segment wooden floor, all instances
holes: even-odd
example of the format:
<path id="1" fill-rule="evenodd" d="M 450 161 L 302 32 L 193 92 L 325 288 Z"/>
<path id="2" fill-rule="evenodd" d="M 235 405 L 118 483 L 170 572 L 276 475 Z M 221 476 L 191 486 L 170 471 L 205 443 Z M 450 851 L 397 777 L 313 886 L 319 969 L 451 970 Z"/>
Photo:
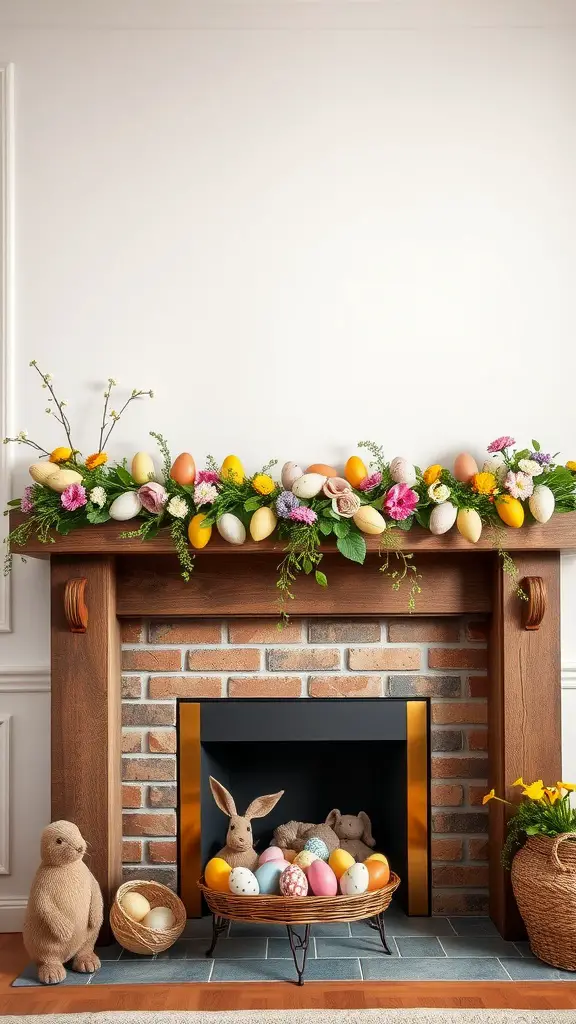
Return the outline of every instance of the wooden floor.
<path id="1" fill-rule="evenodd" d="M 228 983 L 164 985 L 120 985 L 101 987 L 11 989 L 11 982 L 29 961 L 19 934 L 0 935 L 0 1015 L 39 1014 L 113 1010 L 241 1010 L 311 1008 L 350 1009 L 374 1007 L 408 1008 L 412 1007 L 465 1008 L 576 1009 L 576 982 L 534 983 L 466 982 L 456 983 L 434 982 L 351 982 L 309 983 L 301 987 L 287 983 Z"/>

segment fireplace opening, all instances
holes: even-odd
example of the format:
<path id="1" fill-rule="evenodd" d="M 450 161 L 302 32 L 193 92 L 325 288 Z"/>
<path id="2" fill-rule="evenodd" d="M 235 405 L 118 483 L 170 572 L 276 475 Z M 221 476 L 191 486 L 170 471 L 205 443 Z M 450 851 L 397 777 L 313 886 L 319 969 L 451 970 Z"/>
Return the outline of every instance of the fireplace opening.
<path id="1" fill-rule="evenodd" d="M 228 820 L 215 804 L 208 783 L 211 774 L 231 791 L 240 814 L 256 796 L 284 790 L 283 796 L 268 817 L 252 820 L 255 850 L 260 853 L 270 844 L 275 827 L 292 820 L 320 824 L 334 807 L 346 815 L 365 811 L 371 820 L 375 849 L 386 854 L 392 867 L 403 881 L 396 897 L 408 914 L 430 914 L 429 743 L 429 700 L 424 698 L 376 700 L 332 699 L 310 701 L 257 699 L 178 701 L 179 817 L 179 890 L 191 917 L 204 912 L 196 883 L 206 862 L 224 846 Z"/>

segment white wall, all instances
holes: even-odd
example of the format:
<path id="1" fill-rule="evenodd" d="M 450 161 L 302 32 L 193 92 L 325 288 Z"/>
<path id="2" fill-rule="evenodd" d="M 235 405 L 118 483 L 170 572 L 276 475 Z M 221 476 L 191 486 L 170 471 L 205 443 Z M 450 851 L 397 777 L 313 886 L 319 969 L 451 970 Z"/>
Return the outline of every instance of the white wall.
<path id="1" fill-rule="evenodd" d="M 576 459 L 576 427 L 573 408 L 576 312 L 572 296 L 576 255 L 576 14 L 569 0 L 472 0 L 393 3 L 195 3 L 118 0 L 78 5 L 64 0 L 0 0 L 0 61 L 14 62 L 16 111 L 16 331 L 13 423 L 51 446 L 61 440 L 43 412 L 45 403 L 27 363 L 32 357 L 54 374 L 76 425 L 76 444 L 86 453 L 95 450 L 100 392 L 109 373 L 130 387 L 153 387 L 158 398 L 140 405 L 118 430 L 109 454 L 117 457 L 149 446 L 148 429 L 161 430 L 175 452 L 241 454 L 251 471 L 268 458 L 342 462 L 361 437 L 382 441 L 391 457 L 401 452 L 425 465 L 468 448 L 481 457 L 486 444 L 503 431 Z M 0 710 L 14 714 L 14 789 L 38 802 L 27 810 L 26 827 L 36 834 L 48 814 L 47 695 L 0 695 Z M 0 636 L 0 665 L 40 670 L 48 660 L 47 566 L 31 561 L 13 576 L 13 633 Z M 576 568 L 565 579 L 565 661 L 576 666 Z M 16 857 L 13 876 L 0 877 L 0 902 L 26 892 L 33 860 Z M 19 735 L 39 740 L 39 773 L 17 771 Z M 576 771 L 576 691 L 566 723 L 567 771 Z M 17 452 L 13 490 L 25 482 L 26 453 Z M 19 852 L 27 842 L 23 821 L 13 821 L 13 843 Z"/>

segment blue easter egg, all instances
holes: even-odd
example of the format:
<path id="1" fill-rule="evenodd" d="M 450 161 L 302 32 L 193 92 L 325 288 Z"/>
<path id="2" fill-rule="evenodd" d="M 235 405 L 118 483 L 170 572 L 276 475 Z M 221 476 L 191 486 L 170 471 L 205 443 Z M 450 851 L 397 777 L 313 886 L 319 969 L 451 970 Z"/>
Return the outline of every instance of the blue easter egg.
<path id="1" fill-rule="evenodd" d="M 255 873 L 260 889 L 260 893 L 269 895 L 274 894 L 280 894 L 279 883 L 280 877 L 286 866 L 286 862 L 283 860 L 274 860 L 265 862 L 258 867 Z"/>
<path id="2" fill-rule="evenodd" d="M 312 837 L 305 842 L 304 849 L 313 854 L 321 860 L 327 861 L 329 857 L 329 850 L 325 842 L 321 839 L 317 837 Z"/>

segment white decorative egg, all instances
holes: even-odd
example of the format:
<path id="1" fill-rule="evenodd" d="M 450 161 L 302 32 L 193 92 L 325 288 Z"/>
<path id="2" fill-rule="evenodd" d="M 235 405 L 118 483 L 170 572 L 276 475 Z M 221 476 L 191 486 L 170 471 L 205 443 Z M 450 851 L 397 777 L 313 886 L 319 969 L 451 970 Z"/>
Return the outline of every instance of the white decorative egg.
<path id="1" fill-rule="evenodd" d="M 415 467 L 406 459 L 402 457 L 395 457 L 390 464 L 390 474 L 394 482 L 407 484 L 409 487 L 416 483 L 417 477 Z"/>
<path id="2" fill-rule="evenodd" d="M 253 540 L 257 542 L 264 540 L 272 534 L 277 524 L 277 517 L 270 507 L 266 506 L 262 506 L 254 512 L 249 524 L 250 534 Z"/>
<path id="3" fill-rule="evenodd" d="M 54 463 L 46 462 L 39 462 L 29 466 L 29 474 L 35 482 L 40 484 L 45 485 L 47 478 L 54 475 L 57 469 Z"/>
<path id="4" fill-rule="evenodd" d="M 155 469 L 153 461 L 150 455 L 146 452 L 137 452 L 132 459 L 131 470 L 131 475 L 137 484 L 142 485 L 148 482 L 155 477 Z"/>
<path id="5" fill-rule="evenodd" d="M 157 931 L 164 931 L 172 928 L 175 922 L 175 917 L 171 909 L 167 907 L 160 906 L 152 909 L 148 912 L 141 922 L 144 926 Z"/>
<path id="6" fill-rule="evenodd" d="M 260 890 L 258 881 L 254 873 L 245 867 L 238 867 L 233 868 L 229 876 L 229 890 L 236 895 L 258 895 Z"/>
<path id="7" fill-rule="evenodd" d="M 555 508 L 555 498 L 553 493 L 549 487 L 543 484 L 537 484 L 534 488 L 533 494 L 529 497 L 529 508 L 534 518 L 538 522 L 544 524 L 551 518 Z"/>
<path id="8" fill-rule="evenodd" d="M 243 524 L 239 518 L 231 513 L 224 513 L 217 521 L 217 530 L 221 537 L 229 543 L 235 545 L 243 545 L 246 539 L 246 530 Z"/>
<path id="9" fill-rule="evenodd" d="M 110 517 L 114 520 L 119 521 L 125 521 L 134 518 L 139 512 L 142 506 L 137 492 L 133 491 L 129 491 L 118 496 L 112 503 L 109 510 Z"/>
<path id="10" fill-rule="evenodd" d="M 340 882 L 340 888 L 343 895 L 355 895 L 363 893 L 367 891 L 370 879 L 367 867 L 362 863 L 356 863 L 347 869 L 341 877 Z"/>
<path id="11" fill-rule="evenodd" d="M 303 471 L 299 465 L 294 462 L 286 462 L 282 468 L 281 475 L 282 486 L 287 490 L 291 490 L 296 480 L 303 476 Z"/>
<path id="12" fill-rule="evenodd" d="M 449 531 L 455 523 L 458 510 L 451 502 L 447 501 L 436 506 L 431 513 L 429 528 L 431 533 L 435 535 L 441 535 Z"/>
<path id="13" fill-rule="evenodd" d="M 82 484 L 82 478 L 81 474 L 73 470 L 55 468 L 55 472 L 44 480 L 44 485 L 53 490 L 59 493 L 63 493 L 66 488 L 72 484 Z"/>
<path id="14" fill-rule="evenodd" d="M 296 480 L 292 487 L 292 492 L 298 497 L 302 499 L 309 499 L 314 497 L 320 493 L 327 479 L 327 476 L 316 473 L 304 474 Z"/>

